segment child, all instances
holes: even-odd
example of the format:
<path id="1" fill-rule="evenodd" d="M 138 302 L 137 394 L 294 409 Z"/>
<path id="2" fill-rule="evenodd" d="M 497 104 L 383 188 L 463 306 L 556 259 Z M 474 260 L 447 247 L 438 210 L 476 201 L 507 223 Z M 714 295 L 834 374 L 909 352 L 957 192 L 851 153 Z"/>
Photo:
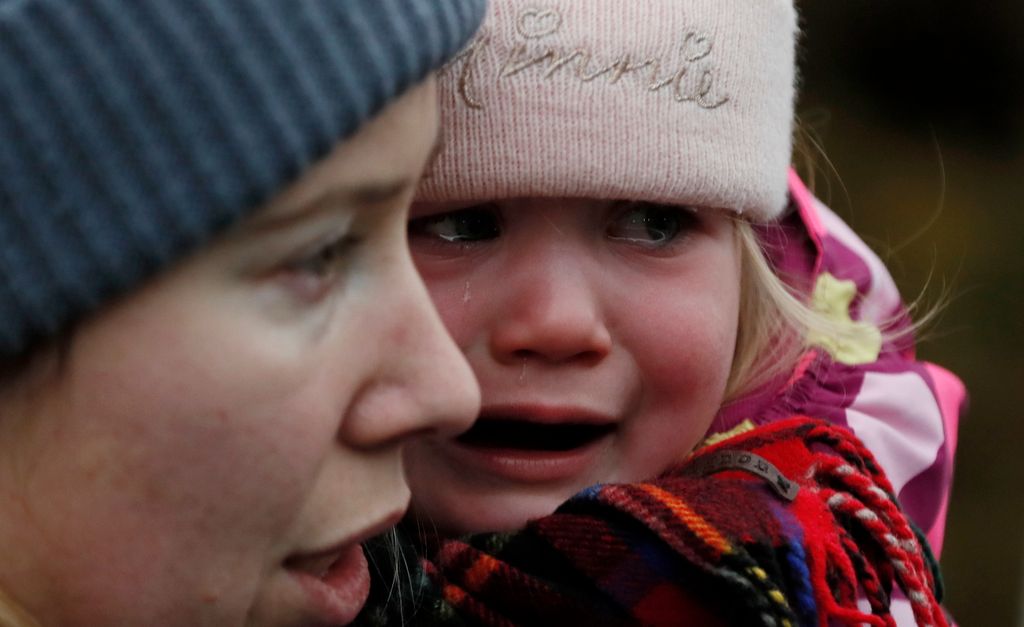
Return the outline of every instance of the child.
<path id="1" fill-rule="evenodd" d="M 412 266 L 405 243 L 408 202 L 437 137 L 435 84 L 419 82 L 467 41 L 483 16 L 483 0 L 203 0 L 0 0 L 0 554 L 0 625 L 336 625 L 353 619 L 368 595 L 368 569 L 358 542 L 392 524 L 405 510 L 409 494 L 401 472 L 400 446 L 411 434 L 463 430 L 478 408 L 478 393 L 465 362 L 447 337 Z"/>
<path id="2" fill-rule="evenodd" d="M 891 281 L 878 260 L 788 172 L 793 108 L 795 15 L 790 2 L 667 0 L 638 3 L 498 0 L 479 37 L 446 71 L 443 83 L 445 146 L 422 185 L 409 230 L 416 263 L 447 325 L 473 367 L 483 392 L 483 413 L 470 431 L 456 439 L 421 441 L 407 451 L 418 526 L 448 534 L 529 528 L 518 536 L 444 543 L 429 557 L 449 612 L 487 622 L 533 624 L 560 602 L 570 615 L 595 602 L 612 616 L 648 623 L 667 615 L 660 608 L 698 605 L 686 593 L 745 581 L 754 563 L 786 600 L 786 609 L 772 608 L 772 594 L 746 608 L 788 620 L 940 621 L 923 550 L 890 500 L 876 497 L 892 491 L 937 548 L 941 538 L 961 388 L 946 371 L 913 361 L 908 320 Z M 758 455 L 773 464 L 755 468 L 771 480 L 803 486 L 792 503 L 744 473 L 714 472 L 723 450 Z M 726 545 L 747 547 L 748 567 L 701 552 L 690 525 L 674 526 L 682 510 L 696 512 Z M 716 615 L 729 615 L 742 596 L 735 589 L 710 603 Z M 801 415 L 849 428 L 872 449 L 892 486 L 857 440 L 827 423 L 805 423 Z M 701 444 L 724 433 L 735 437 L 678 465 Z M 846 519 L 853 512 L 886 523 L 867 532 Z M 888 537 L 903 551 L 897 571 L 884 558 Z M 888 588 L 895 580 L 910 597 L 889 604 Z"/>

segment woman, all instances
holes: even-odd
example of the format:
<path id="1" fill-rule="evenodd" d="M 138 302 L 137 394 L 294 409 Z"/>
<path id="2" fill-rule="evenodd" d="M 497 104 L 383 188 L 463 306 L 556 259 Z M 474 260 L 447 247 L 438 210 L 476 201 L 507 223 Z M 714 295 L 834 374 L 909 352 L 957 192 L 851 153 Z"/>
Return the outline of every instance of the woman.
<path id="1" fill-rule="evenodd" d="M 464 430 L 477 410 L 478 392 L 465 363 L 447 338 L 413 269 L 404 243 L 408 202 L 437 136 L 434 84 L 420 81 L 469 38 L 483 14 L 482 0 L 308 0 L 131 0 L 1 0 L 0 5 L 0 345 L 4 362 L 0 396 L 0 623 L 16 625 L 296 625 L 348 623 L 363 606 L 370 583 L 359 542 L 391 525 L 404 513 L 409 497 L 400 462 L 401 445 L 411 434 Z"/>

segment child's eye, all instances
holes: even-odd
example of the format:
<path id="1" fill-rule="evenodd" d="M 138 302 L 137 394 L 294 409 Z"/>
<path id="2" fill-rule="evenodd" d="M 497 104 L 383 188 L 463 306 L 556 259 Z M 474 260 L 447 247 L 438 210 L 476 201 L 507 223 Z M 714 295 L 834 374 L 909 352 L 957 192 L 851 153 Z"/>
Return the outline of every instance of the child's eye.
<path id="1" fill-rule="evenodd" d="M 472 207 L 449 212 L 426 216 L 409 220 L 408 231 L 410 238 L 426 238 L 442 240 L 447 243 L 464 244 L 495 239 L 500 236 L 501 229 L 498 216 L 494 210 L 486 207 Z"/>
<path id="2" fill-rule="evenodd" d="M 358 239 L 350 235 L 346 235 L 319 248 L 314 252 L 287 263 L 283 269 L 284 278 L 289 289 L 293 290 L 300 298 L 313 302 L 320 300 L 338 280 L 338 276 L 352 249 L 359 243 Z"/>
<path id="3" fill-rule="evenodd" d="M 684 236 L 697 225 L 698 218 L 693 210 L 685 207 L 639 202 L 630 202 L 614 214 L 606 230 L 606 234 L 610 239 L 652 248 L 659 248 L 669 245 L 682 235 Z"/>

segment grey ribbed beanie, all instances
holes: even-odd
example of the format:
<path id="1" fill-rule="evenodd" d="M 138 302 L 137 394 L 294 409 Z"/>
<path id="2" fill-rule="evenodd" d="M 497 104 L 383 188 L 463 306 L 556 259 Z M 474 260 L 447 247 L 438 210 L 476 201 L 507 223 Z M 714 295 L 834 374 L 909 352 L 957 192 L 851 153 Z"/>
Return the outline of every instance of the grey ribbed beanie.
<path id="1" fill-rule="evenodd" d="M 483 18 L 486 0 L 0 0 L 0 358 L 19 354 L 193 250 L 270 197 L 398 95 L 447 60 L 469 39 Z"/>

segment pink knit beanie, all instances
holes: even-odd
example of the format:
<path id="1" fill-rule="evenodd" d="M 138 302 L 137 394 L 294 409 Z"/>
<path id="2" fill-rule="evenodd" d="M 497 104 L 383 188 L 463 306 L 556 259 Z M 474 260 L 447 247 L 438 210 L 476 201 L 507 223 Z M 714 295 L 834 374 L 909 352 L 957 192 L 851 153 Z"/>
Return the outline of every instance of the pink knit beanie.
<path id="1" fill-rule="evenodd" d="M 492 0 L 490 12 L 477 39 L 441 72 L 444 124 L 443 148 L 420 189 L 420 201 L 470 201 L 531 196 L 635 199 L 731 210 L 762 222 L 777 217 L 786 204 L 787 168 L 790 162 L 795 73 L 796 15 L 791 0 Z"/>

